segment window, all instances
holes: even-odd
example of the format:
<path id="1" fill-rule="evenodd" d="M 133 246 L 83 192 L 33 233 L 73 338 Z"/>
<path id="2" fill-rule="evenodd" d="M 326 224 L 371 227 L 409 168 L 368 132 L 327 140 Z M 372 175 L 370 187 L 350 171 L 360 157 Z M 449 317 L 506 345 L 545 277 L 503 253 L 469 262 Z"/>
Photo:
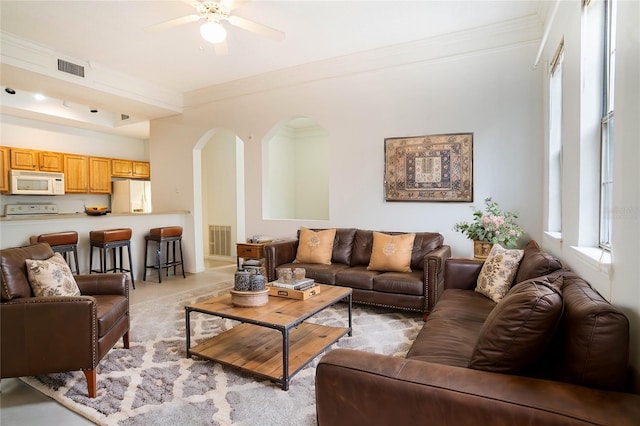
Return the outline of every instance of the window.
<path id="1" fill-rule="evenodd" d="M 548 183 L 549 187 L 548 196 L 548 218 L 547 229 L 549 232 L 560 233 L 562 224 L 561 220 L 562 184 L 562 76 L 562 64 L 564 57 L 564 39 L 560 44 L 550 64 L 549 97 L 549 156 Z"/>
<path id="2" fill-rule="evenodd" d="M 614 91 L 615 69 L 615 23 L 616 7 L 615 0 L 605 0 L 603 51 L 602 106 L 600 156 L 600 248 L 611 250 L 611 238 L 613 203 L 613 154 L 614 132 Z"/>

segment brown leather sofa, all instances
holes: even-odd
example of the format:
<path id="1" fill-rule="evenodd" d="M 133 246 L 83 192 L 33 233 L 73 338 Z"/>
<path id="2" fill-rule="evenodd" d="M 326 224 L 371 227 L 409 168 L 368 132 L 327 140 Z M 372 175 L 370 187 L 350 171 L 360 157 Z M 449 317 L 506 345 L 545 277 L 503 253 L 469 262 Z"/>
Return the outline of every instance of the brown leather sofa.
<path id="1" fill-rule="evenodd" d="M 416 232 L 411 259 L 411 272 L 384 272 L 367 270 L 372 251 L 374 231 L 351 228 L 337 228 L 332 253 L 331 265 L 304 263 L 293 263 L 296 256 L 299 240 L 276 241 L 265 245 L 264 250 L 268 280 L 273 282 L 276 278 L 276 269 L 282 267 L 305 268 L 307 277 L 312 278 L 318 283 L 351 287 L 353 291 L 353 302 L 427 313 L 432 309 L 442 291 L 444 279 L 444 262 L 451 254 L 450 246 L 443 245 L 443 237 L 440 233 Z M 403 234 L 400 232 L 383 232 L 392 235 Z"/>
<path id="2" fill-rule="evenodd" d="M 1 345 L 0 350 L 0 372 L 2 378 L 15 377 L 82 370 L 86 377 L 89 397 L 94 398 L 96 394 L 96 369 L 99 362 L 121 337 L 124 347 L 129 349 L 129 306 L 128 279 L 126 274 L 98 274 L 74 276 L 82 296 L 34 297 L 28 281 L 25 259 L 46 260 L 55 254 L 47 243 L 40 243 L 29 246 L 0 250 L 0 270 L 2 282 L 0 312 Z"/>
<path id="3" fill-rule="evenodd" d="M 405 358 L 341 349 L 333 350 L 322 357 L 316 370 L 316 399 L 318 425 L 403 425 L 414 424 L 437 425 L 640 425 L 640 395 L 629 393 L 629 322 L 623 313 L 607 302 L 575 273 L 562 268 L 557 260 L 543 253 L 529 250 L 523 259 L 514 284 L 505 298 L 497 304 L 474 290 L 482 262 L 453 258 L 446 261 L 444 291 Z"/>

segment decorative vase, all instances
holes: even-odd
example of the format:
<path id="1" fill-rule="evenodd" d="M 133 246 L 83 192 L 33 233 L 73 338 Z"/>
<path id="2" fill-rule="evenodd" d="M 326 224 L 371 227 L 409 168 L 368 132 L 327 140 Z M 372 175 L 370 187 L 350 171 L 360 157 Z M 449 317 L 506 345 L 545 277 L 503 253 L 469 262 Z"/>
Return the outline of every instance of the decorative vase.
<path id="1" fill-rule="evenodd" d="M 243 269 L 238 269 L 235 274 L 234 286 L 234 290 L 239 291 L 249 291 L 251 288 L 251 276 L 250 272 Z"/>
<path id="2" fill-rule="evenodd" d="M 493 245 L 492 243 L 485 241 L 477 240 L 473 240 L 474 244 L 474 259 L 484 260 L 487 258 L 490 252 Z"/>
<path id="3" fill-rule="evenodd" d="M 265 278 L 258 270 L 250 275 L 250 290 L 253 291 L 261 291 L 265 289 Z"/>

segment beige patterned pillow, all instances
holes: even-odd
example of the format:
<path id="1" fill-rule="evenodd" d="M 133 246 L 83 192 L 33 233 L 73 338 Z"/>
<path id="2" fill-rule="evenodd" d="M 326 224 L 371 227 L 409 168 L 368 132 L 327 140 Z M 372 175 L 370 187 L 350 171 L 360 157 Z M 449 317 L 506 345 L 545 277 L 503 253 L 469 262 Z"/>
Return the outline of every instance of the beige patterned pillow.
<path id="1" fill-rule="evenodd" d="M 305 263 L 326 264 L 330 266 L 331 262 L 334 242 L 336 233 L 336 228 L 318 231 L 314 231 L 306 228 L 301 228 L 300 231 L 299 241 L 296 258 L 293 263 Z"/>
<path id="2" fill-rule="evenodd" d="M 81 295 L 78 286 L 68 265 L 60 253 L 56 253 L 47 260 L 38 260 L 26 259 L 26 263 L 29 282 L 36 297 L 67 296 L 77 296 Z"/>
<path id="3" fill-rule="evenodd" d="M 519 264 L 524 254 L 524 250 L 514 249 L 508 250 L 497 244 L 494 244 L 481 270 L 475 291 L 488 297 L 497 303 L 502 299 L 509 290 L 511 286 L 518 269 Z"/>
<path id="4" fill-rule="evenodd" d="M 395 235 L 390 235 L 373 231 L 373 246 L 369 264 L 367 270 L 398 272 L 411 272 L 410 264 L 413 247 L 416 234 L 414 233 Z"/>

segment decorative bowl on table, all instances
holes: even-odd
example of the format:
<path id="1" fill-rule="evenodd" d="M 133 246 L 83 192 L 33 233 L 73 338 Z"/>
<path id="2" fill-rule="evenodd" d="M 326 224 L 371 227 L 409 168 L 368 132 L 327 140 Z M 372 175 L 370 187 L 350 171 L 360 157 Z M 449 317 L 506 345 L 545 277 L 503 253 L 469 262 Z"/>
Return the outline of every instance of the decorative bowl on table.
<path id="1" fill-rule="evenodd" d="M 269 289 L 265 288 L 264 290 L 254 291 L 242 291 L 230 290 L 231 296 L 232 304 L 237 307 L 255 307 L 262 306 L 268 303 L 269 299 Z"/>
<path id="2" fill-rule="evenodd" d="M 85 207 L 85 214 L 92 216 L 96 216 L 105 215 L 110 212 L 107 207 Z"/>

